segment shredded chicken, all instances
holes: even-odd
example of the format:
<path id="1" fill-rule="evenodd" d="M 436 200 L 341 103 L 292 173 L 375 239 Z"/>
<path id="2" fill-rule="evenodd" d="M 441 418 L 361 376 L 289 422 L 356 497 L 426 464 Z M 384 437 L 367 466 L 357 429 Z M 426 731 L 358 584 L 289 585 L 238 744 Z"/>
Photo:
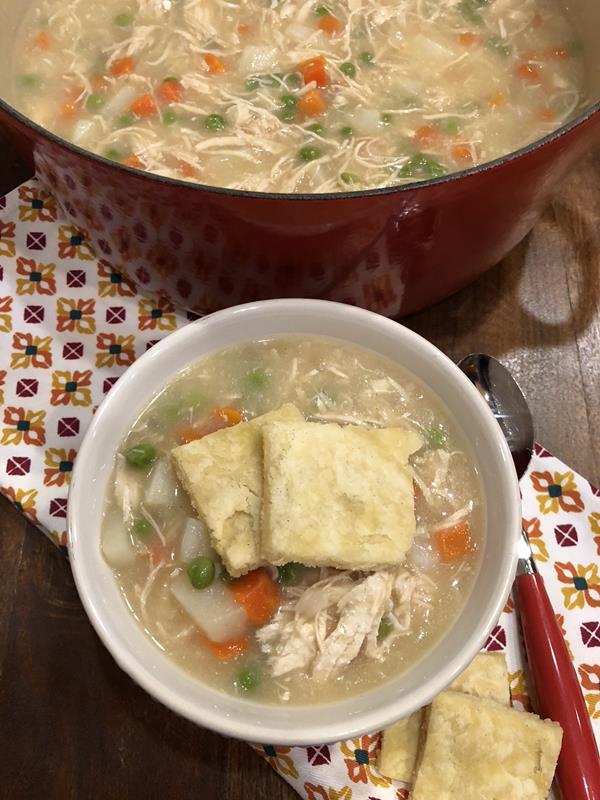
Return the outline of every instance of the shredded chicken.
<path id="1" fill-rule="evenodd" d="M 307 672 L 315 679 L 321 681 L 337 675 L 363 651 L 368 658 L 382 660 L 398 637 L 409 633 L 413 609 L 430 603 L 433 584 L 420 574 L 401 567 L 396 570 L 387 570 L 365 575 L 353 575 L 350 571 L 335 572 L 301 591 L 283 606 L 271 622 L 257 631 L 257 638 L 264 653 L 268 655 L 273 677 L 280 677 L 296 670 Z M 382 641 L 378 640 L 379 627 L 384 614 L 391 624 L 391 631 Z"/>
<path id="2" fill-rule="evenodd" d="M 337 674 L 357 656 L 367 636 L 378 628 L 388 603 L 393 585 L 392 573 L 386 571 L 374 573 L 360 582 L 338 602 L 337 607 L 340 615 L 336 626 L 330 635 L 325 638 L 313 665 L 312 675 L 315 679 L 323 681 Z"/>

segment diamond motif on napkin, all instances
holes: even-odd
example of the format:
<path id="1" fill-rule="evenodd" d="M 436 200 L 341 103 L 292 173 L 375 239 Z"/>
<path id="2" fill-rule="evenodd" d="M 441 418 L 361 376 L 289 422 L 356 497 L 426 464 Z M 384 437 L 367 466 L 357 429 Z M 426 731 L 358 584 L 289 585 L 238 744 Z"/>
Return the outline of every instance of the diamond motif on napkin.
<path id="1" fill-rule="evenodd" d="M 600 622 L 594 621 L 582 623 L 580 628 L 581 638 L 584 645 L 589 648 L 600 646 Z"/>
<path id="2" fill-rule="evenodd" d="M 126 316 L 126 309 L 123 307 L 108 307 L 106 313 L 106 322 L 109 324 L 119 324 L 125 322 Z"/>
<path id="3" fill-rule="evenodd" d="M 24 313 L 23 317 L 25 322 L 31 324 L 36 324 L 40 323 L 44 321 L 45 314 L 45 310 L 43 306 L 35 305 L 29 305 L 24 307 Z"/>
<path id="4" fill-rule="evenodd" d="M 502 651 L 506 649 L 506 634 L 505 629 L 500 625 L 495 626 L 487 640 L 484 649 L 487 651 Z"/>
<path id="5" fill-rule="evenodd" d="M 326 745 L 321 746 L 309 746 L 307 749 L 307 761 L 314 766 L 318 766 L 331 763 L 331 755 L 329 747 Z"/>
<path id="6" fill-rule="evenodd" d="M 26 246 L 29 250 L 38 251 L 44 250 L 46 246 L 46 234 L 42 232 L 31 232 L 27 234 L 26 241 Z"/>
<path id="7" fill-rule="evenodd" d="M 562 547 L 570 547 L 575 546 L 578 542 L 578 537 L 577 530 L 573 524 L 562 524 L 555 526 L 554 531 L 555 537 L 558 545 Z"/>
<path id="8" fill-rule="evenodd" d="M 37 379 L 25 378 L 19 380 L 16 385 L 16 395 L 21 398 L 28 398 L 33 397 L 37 394 L 39 387 L 39 382 Z"/>
<path id="9" fill-rule="evenodd" d="M 67 502 L 67 498 L 55 498 L 50 501 L 49 509 L 49 513 L 51 517 L 66 518 Z"/>
<path id="10" fill-rule="evenodd" d="M 68 360 L 76 360 L 82 358 L 84 354 L 84 347 L 83 343 L 79 342 L 69 342 L 64 345 L 62 355 L 63 359 Z"/>
<path id="11" fill-rule="evenodd" d="M 80 288 L 86 284 L 86 274 L 84 270 L 79 269 L 75 270 L 69 270 L 66 274 L 66 282 L 68 287 L 73 288 Z"/>
<path id="12" fill-rule="evenodd" d="M 57 431 L 59 437 L 64 438 L 78 436 L 80 431 L 80 420 L 75 417 L 65 417 L 58 420 Z"/>
<path id="13" fill-rule="evenodd" d="M 113 385 L 117 382 L 118 378 L 118 376 L 112 376 L 114 377 L 109 377 L 104 380 L 103 383 L 103 391 L 105 394 L 109 392 Z"/>
<path id="14" fill-rule="evenodd" d="M 11 476 L 25 476 L 30 472 L 31 466 L 31 458 L 19 456 L 15 456 L 8 459 L 6 466 L 6 473 Z"/>

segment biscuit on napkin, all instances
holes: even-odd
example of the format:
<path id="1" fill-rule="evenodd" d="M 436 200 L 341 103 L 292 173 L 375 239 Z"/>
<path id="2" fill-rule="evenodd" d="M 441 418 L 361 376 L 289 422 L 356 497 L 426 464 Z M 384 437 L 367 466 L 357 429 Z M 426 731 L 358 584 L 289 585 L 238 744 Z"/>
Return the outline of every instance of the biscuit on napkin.
<path id="1" fill-rule="evenodd" d="M 426 732 L 427 718 L 426 709 L 419 709 L 407 718 L 398 721 L 383 731 L 381 747 L 378 758 L 378 768 L 382 775 L 409 783 L 413 780 L 421 740 Z M 449 689 L 498 702 L 506 706 L 510 706 L 510 695 L 508 673 L 504 653 L 479 653 L 451 685 Z"/>
<path id="2" fill-rule="evenodd" d="M 475 697 L 452 691 L 447 691 L 437 696 L 431 704 L 426 738 L 410 800 L 501 800 L 546 800 L 552 781 L 562 741 L 562 730 L 558 724 L 502 705 L 494 701 Z"/>

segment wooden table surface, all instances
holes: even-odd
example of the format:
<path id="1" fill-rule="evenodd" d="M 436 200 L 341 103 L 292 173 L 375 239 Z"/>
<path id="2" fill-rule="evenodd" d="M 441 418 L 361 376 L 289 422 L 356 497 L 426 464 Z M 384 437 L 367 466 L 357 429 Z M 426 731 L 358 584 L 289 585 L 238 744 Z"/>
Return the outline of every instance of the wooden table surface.
<path id="1" fill-rule="evenodd" d="M 244 744 L 227 740 L 184 721 L 156 703 L 120 671 L 91 628 L 77 595 L 66 559 L 5 500 L 0 497 L 0 798 L 59 800 L 198 797 L 204 800 L 246 800 L 296 798 L 296 794 Z M 408 324 L 454 358 L 476 350 L 490 353 L 508 363 L 527 395 L 536 418 L 537 439 L 576 470 L 600 485 L 600 311 L 600 152 L 589 156 L 563 186 L 531 234 L 501 263 L 473 285 L 448 300 L 407 320 Z M 28 177 L 0 139 L 0 195 Z"/>

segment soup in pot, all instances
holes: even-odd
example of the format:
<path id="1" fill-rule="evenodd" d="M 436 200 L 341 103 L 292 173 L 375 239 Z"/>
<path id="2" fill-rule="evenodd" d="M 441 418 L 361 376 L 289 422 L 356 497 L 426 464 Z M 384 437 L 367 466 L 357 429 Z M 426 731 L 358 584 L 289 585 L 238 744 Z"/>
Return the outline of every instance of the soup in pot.
<path id="1" fill-rule="evenodd" d="M 546 135 L 573 117 L 585 102 L 585 76 L 579 41 L 559 0 L 274 0 L 104 0 L 36 0 L 22 28 L 14 54 L 14 89 L 19 109 L 44 127 L 111 160 L 166 176 L 220 187 L 271 192 L 318 193 L 385 187 L 440 176 L 500 157 Z"/>
<path id="2" fill-rule="evenodd" d="M 176 377 L 140 415 L 117 453 L 103 518 L 102 549 L 127 604 L 144 631 L 169 658 L 194 677 L 218 689 L 269 703 L 311 704 L 348 697 L 394 677 L 418 661 L 447 632 L 460 613 L 476 576 L 485 536 L 485 510 L 475 458 L 439 398 L 396 363 L 361 348 L 335 340 L 290 336 L 243 344 L 205 357 Z"/>

